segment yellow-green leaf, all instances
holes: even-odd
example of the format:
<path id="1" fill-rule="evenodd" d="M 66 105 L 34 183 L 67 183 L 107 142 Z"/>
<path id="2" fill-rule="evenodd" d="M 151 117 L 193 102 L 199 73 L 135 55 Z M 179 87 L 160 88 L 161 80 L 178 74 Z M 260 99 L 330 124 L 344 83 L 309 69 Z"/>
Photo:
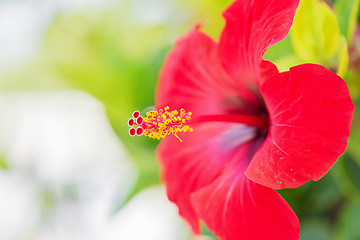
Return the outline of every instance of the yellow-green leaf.
<path id="1" fill-rule="evenodd" d="M 342 77 L 344 78 L 348 68 L 349 58 L 348 47 L 346 39 L 344 36 L 341 36 L 340 39 L 340 44 L 338 56 L 338 65 L 337 74 Z"/>
<path id="2" fill-rule="evenodd" d="M 346 36 L 348 43 L 351 44 L 353 39 L 354 31 L 355 31 L 358 14 L 359 14 L 360 0 L 337 0 L 335 4 L 335 8 L 337 16 L 339 23 L 341 33 Z"/>
<path id="3" fill-rule="evenodd" d="M 338 52 L 339 51 L 340 31 L 335 14 L 327 4 L 318 0 L 302 0 L 295 16 L 291 33 L 291 37 L 294 50 L 299 60 L 307 62 L 317 63 L 325 65 L 329 65 L 331 61 Z"/>

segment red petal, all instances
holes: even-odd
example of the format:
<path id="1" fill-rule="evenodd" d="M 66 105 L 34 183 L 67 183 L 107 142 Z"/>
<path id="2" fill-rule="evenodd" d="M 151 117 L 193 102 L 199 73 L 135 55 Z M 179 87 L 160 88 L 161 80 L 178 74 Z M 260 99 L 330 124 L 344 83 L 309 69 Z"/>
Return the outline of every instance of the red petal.
<path id="1" fill-rule="evenodd" d="M 270 131 L 266 139 L 254 156 L 246 172 L 247 177 L 258 183 L 271 188 L 295 188 L 310 180 L 318 180 L 330 169 L 337 159 L 346 150 L 354 108 L 346 83 L 340 77 L 321 66 L 312 64 L 307 64 L 291 68 L 289 72 L 279 74 L 267 80 L 262 86 L 261 91 L 268 109 L 271 121 Z"/>
<path id="2" fill-rule="evenodd" d="M 249 114 L 265 108 L 263 102 L 259 101 L 259 97 L 238 85 L 226 72 L 223 68 L 218 57 L 218 49 L 216 43 L 206 35 L 200 32 L 197 27 L 177 43 L 174 49 L 168 55 L 160 75 L 156 96 L 156 107 L 161 108 L 165 106 L 176 109 L 185 108 L 186 111 L 190 111 L 195 115 L 224 114 L 234 111 Z"/>
<path id="3" fill-rule="evenodd" d="M 298 218 L 291 208 L 281 196 L 274 190 L 257 184 L 248 179 L 243 173 L 244 169 L 233 169 L 223 173 L 215 182 L 192 195 L 192 202 L 198 214 L 213 233 L 223 240 L 262 240 L 266 239 L 277 240 L 298 240 L 300 235 L 300 230 Z"/>
<path id="4" fill-rule="evenodd" d="M 222 123 L 206 123 L 197 125 L 193 133 L 186 133 L 179 135 L 183 141 L 181 144 L 175 137 L 170 136 L 163 140 L 157 150 L 157 152 L 162 168 L 162 173 L 163 179 L 166 185 L 169 199 L 178 205 L 180 214 L 190 223 L 194 232 L 199 234 L 199 222 L 198 217 L 190 201 L 190 194 L 204 187 L 209 184 L 217 177 L 221 174 L 226 164 L 233 164 L 229 155 L 237 154 L 236 162 L 240 164 L 251 158 L 254 151 L 250 153 L 252 155 L 247 157 L 248 152 L 244 152 L 243 147 L 240 147 L 243 143 L 248 142 L 256 136 L 256 129 L 249 127 L 236 124 Z"/>
<path id="5" fill-rule="evenodd" d="M 259 76 L 259 66 L 262 59 L 262 55 L 265 49 L 285 38 L 292 24 L 294 14 L 300 0 L 256 0 L 237 0 L 223 13 L 226 20 L 226 25 L 222 33 L 219 44 L 219 51 L 222 63 L 225 68 L 236 81 L 242 82 L 244 87 L 251 88 L 250 82 L 258 86 Z"/>
<path id="6" fill-rule="evenodd" d="M 278 69 L 277 69 L 276 65 L 275 65 L 271 62 L 266 60 L 262 60 L 260 64 L 260 84 L 262 84 L 269 78 L 274 75 L 279 73 Z"/>

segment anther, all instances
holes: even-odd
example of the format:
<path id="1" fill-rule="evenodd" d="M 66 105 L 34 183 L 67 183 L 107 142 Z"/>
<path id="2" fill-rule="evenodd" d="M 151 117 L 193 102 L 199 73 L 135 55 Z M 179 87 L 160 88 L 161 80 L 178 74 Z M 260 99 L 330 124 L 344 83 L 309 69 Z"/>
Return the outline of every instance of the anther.
<path id="1" fill-rule="evenodd" d="M 183 108 L 179 110 L 172 110 L 171 112 L 168 106 L 162 109 L 150 111 L 146 113 L 146 117 L 144 118 L 141 116 L 139 111 L 135 111 L 133 114 L 134 119 L 129 119 L 128 124 L 130 126 L 136 125 L 138 128 L 133 128 L 128 131 L 131 136 L 138 135 L 144 135 L 153 138 L 159 139 L 164 138 L 169 135 L 173 135 L 181 141 L 182 141 L 178 134 L 179 133 L 192 132 L 193 129 L 188 125 L 189 121 L 191 118 L 191 112 L 186 112 Z"/>

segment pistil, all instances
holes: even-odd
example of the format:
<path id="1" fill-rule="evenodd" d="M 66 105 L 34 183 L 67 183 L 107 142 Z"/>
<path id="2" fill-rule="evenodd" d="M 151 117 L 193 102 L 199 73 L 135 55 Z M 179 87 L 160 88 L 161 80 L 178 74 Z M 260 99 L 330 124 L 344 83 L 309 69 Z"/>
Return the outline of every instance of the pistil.
<path id="1" fill-rule="evenodd" d="M 173 135 L 182 142 L 182 140 L 177 134 L 181 132 L 192 132 L 194 127 L 199 123 L 214 122 L 223 122 L 243 124 L 260 128 L 260 129 L 267 130 L 269 126 L 269 117 L 246 115 L 233 114 L 217 115 L 205 115 L 192 117 L 192 112 L 186 112 L 182 107 L 180 111 L 174 110 L 170 110 L 168 106 L 164 108 L 154 111 L 147 112 L 145 118 L 141 117 L 139 111 L 135 111 L 132 118 L 128 119 L 128 124 L 131 128 L 128 133 L 132 136 L 139 135 L 144 135 L 153 138 L 159 139 L 164 138 L 169 135 Z"/>
<path id="2" fill-rule="evenodd" d="M 193 117 L 189 122 L 190 125 L 193 125 L 206 122 L 222 122 L 237 123 L 244 124 L 250 126 L 258 127 L 262 129 L 268 129 L 269 125 L 269 118 L 267 117 L 255 116 L 249 115 L 227 114 L 225 115 L 205 115 Z"/>

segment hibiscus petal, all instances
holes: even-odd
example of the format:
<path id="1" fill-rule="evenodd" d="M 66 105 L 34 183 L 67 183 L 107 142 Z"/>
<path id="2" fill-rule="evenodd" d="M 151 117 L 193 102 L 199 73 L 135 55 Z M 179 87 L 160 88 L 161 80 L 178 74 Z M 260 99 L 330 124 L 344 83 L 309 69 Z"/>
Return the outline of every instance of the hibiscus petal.
<path id="1" fill-rule="evenodd" d="M 185 108 L 185 110 L 190 111 L 195 115 L 199 115 L 222 114 L 240 112 L 244 114 L 255 114 L 258 112 L 254 112 L 265 108 L 264 103 L 258 100 L 259 98 L 246 89 L 239 87 L 234 81 L 226 72 L 219 61 L 217 45 L 212 39 L 199 31 L 200 24 L 186 36 L 176 43 L 175 47 L 168 55 L 160 75 L 156 96 L 156 107 L 160 108 L 168 106 L 172 109 L 176 109 Z"/>
<path id="2" fill-rule="evenodd" d="M 246 159 L 250 159 L 255 150 L 251 152 L 244 150 L 243 144 L 250 141 L 256 137 L 256 128 L 249 127 L 244 125 L 224 123 L 205 123 L 197 125 L 192 134 L 179 134 L 183 141 L 182 143 L 175 138 L 170 136 L 163 140 L 157 150 L 157 154 L 159 158 L 162 169 L 162 176 L 167 188 L 168 198 L 178 205 L 180 214 L 188 221 L 195 233 L 199 233 L 199 219 L 190 201 L 190 195 L 200 189 L 208 185 L 221 174 L 226 165 L 231 164 L 231 160 L 230 155 L 237 154 L 236 162 L 239 164 L 246 163 Z M 252 145 L 254 149 L 258 145 Z"/>
<path id="3" fill-rule="evenodd" d="M 231 168 L 210 185 L 198 191 L 191 196 L 192 202 L 198 214 L 213 233 L 223 240 L 243 240 L 247 239 L 256 240 L 298 240 L 300 235 L 300 228 L 298 218 L 291 208 L 281 196 L 274 190 L 255 183 L 247 178 L 244 174 L 244 169 Z"/>
<path id="4" fill-rule="evenodd" d="M 223 66 L 236 81 L 242 82 L 244 87 L 251 88 L 255 88 L 251 85 L 259 85 L 259 66 L 262 59 L 263 52 L 270 46 L 285 38 L 292 24 L 294 14 L 300 0 L 289 0 L 285 1 L 281 0 L 237 0 L 223 13 L 226 20 L 226 25 L 222 33 L 219 44 L 219 52 Z"/>
<path id="5" fill-rule="evenodd" d="M 274 75 L 279 73 L 278 69 L 277 69 L 276 65 L 271 62 L 267 60 L 262 60 L 260 64 L 260 84 L 262 84 L 269 78 Z"/>
<path id="6" fill-rule="evenodd" d="M 321 66 L 313 64 L 306 64 L 291 68 L 289 72 L 281 73 L 270 78 L 262 85 L 261 89 L 271 120 L 270 130 L 266 139 L 254 156 L 245 174 L 252 180 L 267 187 L 278 189 L 285 188 L 295 188 L 310 180 L 318 180 L 330 169 L 337 159 L 346 150 L 354 108 L 346 83 L 340 77 Z"/>

